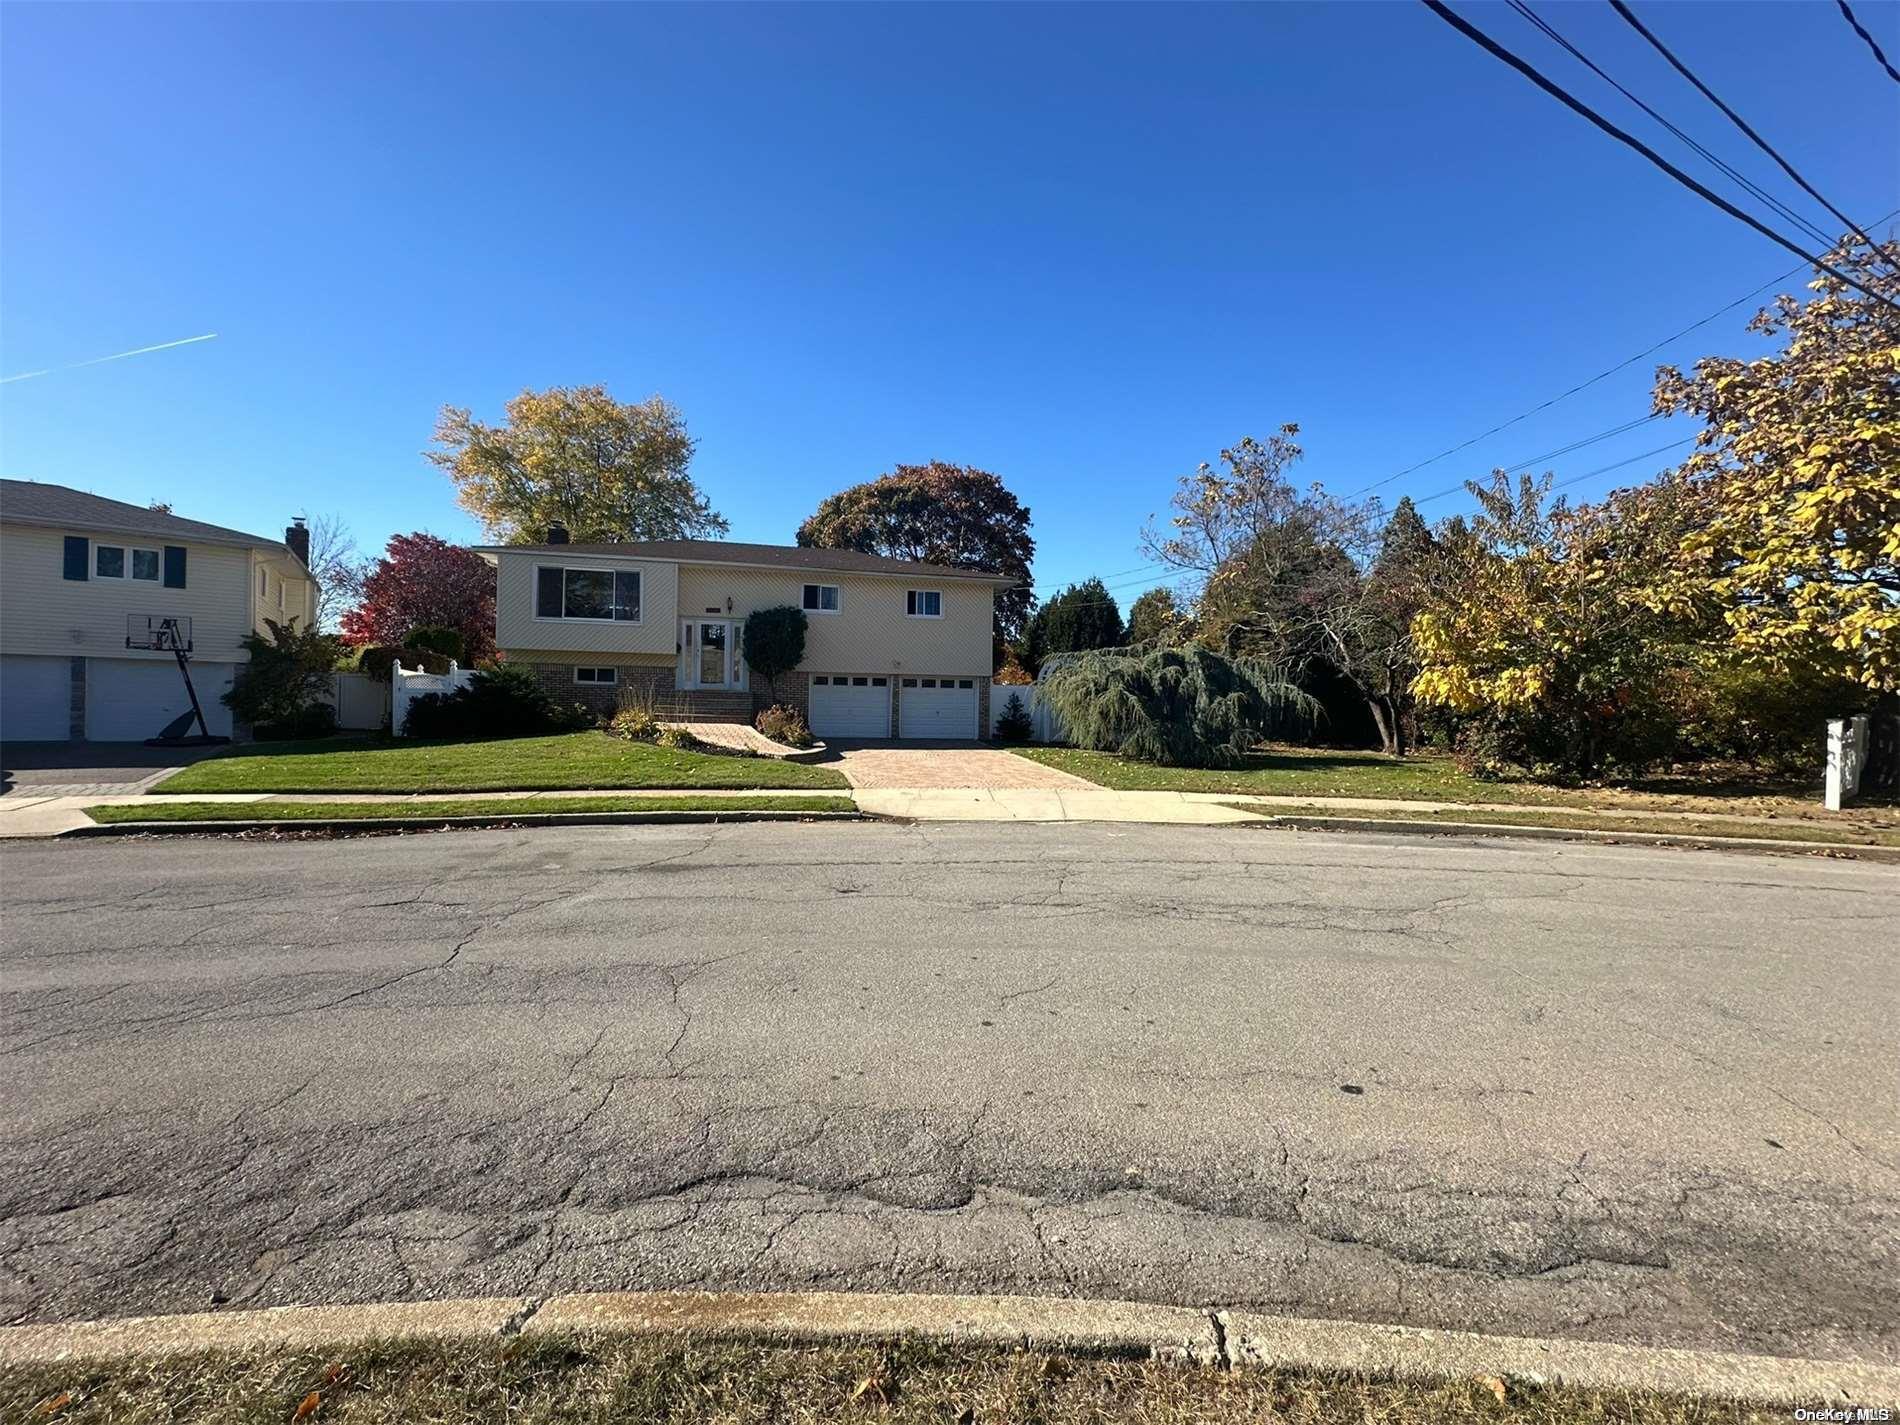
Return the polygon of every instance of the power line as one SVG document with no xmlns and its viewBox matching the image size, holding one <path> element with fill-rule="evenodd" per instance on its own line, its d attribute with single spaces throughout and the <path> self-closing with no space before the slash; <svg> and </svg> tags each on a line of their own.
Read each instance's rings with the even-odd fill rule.
<svg viewBox="0 0 1900 1425">
<path fill-rule="evenodd" d="M 1685 78 L 1692 84 L 1764 152 L 1774 159 L 1787 175 L 1865 243 L 1874 247 L 1872 238 L 1823 196 L 1772 146 L 1704 83 L 1636 17 L 1624 0 L 1610 0 L 1611 5 L 1624 20 L 1641 35 Z"/>
<path fill-rule="evenodd" d="M 1481 433 L 1398 472 L 1352 492 L 1347 499 L 1382 487 L 1468 448 L 1525 420 L 1571 397 L 1667 347 L 1806 270 L 1805 263 L 1773 278 L 1707 316 L 1559 394 Z M 1900 215 L 1899 208 L 1878 219 L 1876 226 Z"/>
<path fill-rule="evenodd" d="M 1881 47 L 1872 35 L 1861 23 L 1845 0 L 1836 0 L 1839 10 L 1855 32 L 1868 46 L 1876 59 L 1885 70 L 1888 76 L 1896 82 L 1900 84 L 1900 73 L 1887 58 Z"/>
<path fill-rule="evenodd" d="M 1464 20 L 1440 0 L 1420 0 L 1434 14 L 1592 124 L 1640 154 L 1689 190 L 1809 263 L 1899 313 L 1900 304 L 1804 250 L 1800 246 L 1720 196 L 1557 85 L 1525 61 Z"/>
<path fill-rule="evenodd" d="M 1697 437 L 1691 436 L 1566 479 L 1551 485 L 1552 489 L 1562 488 L 1634 464 L 1652 457 L 1694 442 Z M 1414 501 L 1415 506 L 1445 498 L 1466 491 L 1466 483 L 1462 482 L 1458 485 Z"/>
<path fill-rule="evenodd" d="M 1512 8 L 1700 156 L 1755 197 L 1801 228 L 1823 246 L 1831 245 L 1835 238 L 1755 183 L 1612 77 L 1540 16 L 1523 0 L 1508 0 Z"/>
</svg>

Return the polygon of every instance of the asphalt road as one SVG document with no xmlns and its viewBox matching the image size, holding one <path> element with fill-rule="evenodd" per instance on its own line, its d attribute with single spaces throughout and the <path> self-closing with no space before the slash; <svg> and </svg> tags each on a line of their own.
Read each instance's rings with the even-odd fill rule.
<svg viewBox="0 0 1900 1425">
<path fill-rule="evenodd" d="M 686 1285 L 1075 1293 L 1513 1332 L 1894 1361 L 1900 1352 L 1900 1056 L 1894 1051 L 1900 870 L 1838 859 L 1143 826 L 942 824 L 568 829 L 273 843 L 170 839 L 0 847 L 0 1319 L 19 1321 L 275 1303 Z"/>
</svg>

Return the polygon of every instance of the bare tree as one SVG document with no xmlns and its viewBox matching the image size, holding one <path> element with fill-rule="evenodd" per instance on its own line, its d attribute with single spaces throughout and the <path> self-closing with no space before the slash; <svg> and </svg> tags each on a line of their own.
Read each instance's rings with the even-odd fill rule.
<svg viewBox="0 0 1900 1425">
<path fill-rule="evenodd" d="M 334 629 L 344 611 L 355 603 L 359 595 L 365 564 L 350 529 L 339 515 L 318 515 L 310 521 L 310 550 L 309 567 L 318 584 L 316 625 L 321 629 Z"/>
</svg>

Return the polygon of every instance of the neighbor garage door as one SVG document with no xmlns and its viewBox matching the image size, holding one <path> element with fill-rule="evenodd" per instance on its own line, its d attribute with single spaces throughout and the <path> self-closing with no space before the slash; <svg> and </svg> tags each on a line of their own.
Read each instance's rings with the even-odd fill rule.
<svg viewBox="0 0 1900 1425">
<path fill-rule="evenodd" d="M 930 739 L 976 739 L 978 735 L 978 694 L 975 679 L 903 678 L 899 693 L 900 737 Z"/>
<path fill-rule="evenodd" d="M 170 722 L 191 708 L 177 664 L 169 659 L 91 659 L 87 671 L 86 726 L 88 739 L 95 741 L 141 741 L 159 735 Z M 211 735 L 230 736 L 232 729 L 231 712 L 220 699 L 232 686 L 235 664 L 191 662 L 191 677 Z M 197 734 L 195 722 L 188 731 Z"/>
<path fill-rule="evenodd" d="M 886 677 L 832 674 L 811 676 L 809 695 L 811 732 L 820 737 L 886 738 L 890 733 L 890 680 Z"/>
<path fill-rule="evenodd" d="M 64 741 L 70 737 L 71 659 L 67 657 L 9 656 L 0 657 L 0 741 Z"/>
</svg>

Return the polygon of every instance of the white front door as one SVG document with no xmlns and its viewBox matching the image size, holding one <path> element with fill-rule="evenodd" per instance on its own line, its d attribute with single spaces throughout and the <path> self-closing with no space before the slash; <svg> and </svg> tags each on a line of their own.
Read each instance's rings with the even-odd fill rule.
<svg viewBox="0 0 1900 1425">
<path fill-rule="evenodd" d="M 736 685 L 736 627 L 730 620 L 685 620 L 682 627 L 681 645 L 684 664 L 684 686 L 690 688 L 726 688 Z"/>
</svg>

